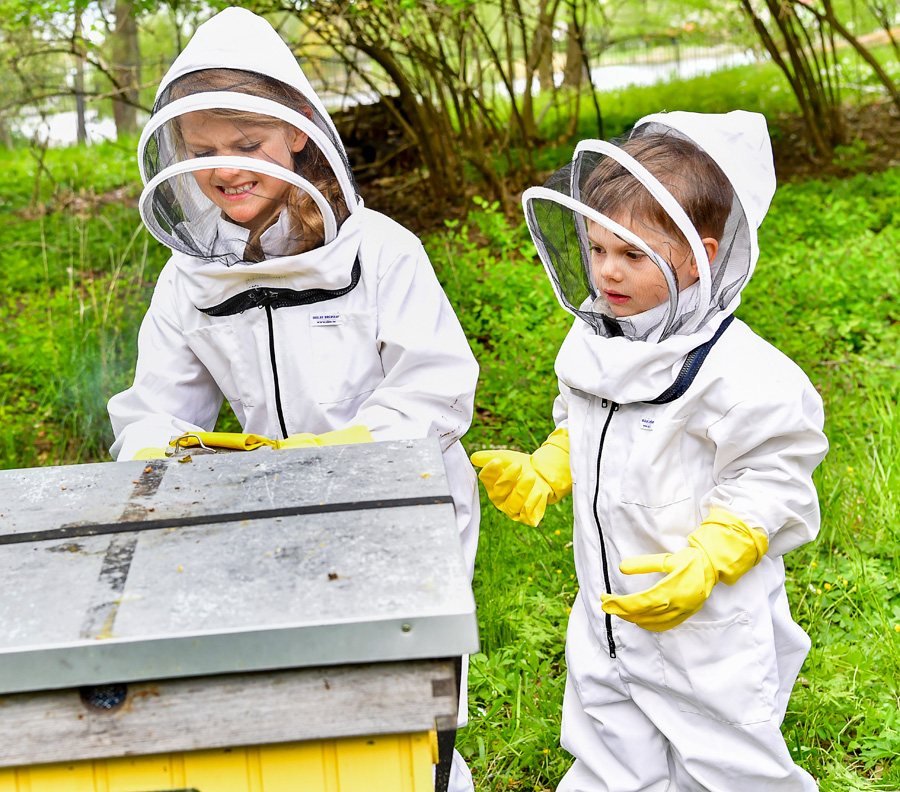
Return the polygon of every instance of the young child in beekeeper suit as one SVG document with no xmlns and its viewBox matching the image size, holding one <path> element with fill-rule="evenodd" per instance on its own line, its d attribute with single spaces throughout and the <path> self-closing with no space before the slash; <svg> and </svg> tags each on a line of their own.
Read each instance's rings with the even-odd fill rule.
<svg viewBox="0 0 900 792">
<path fill-rule="evenodd" d="M 440 438 L 466 563 L 471 577 L 477 543 L 479 515 L 477 481 L 460 440 L 470 425 L 478 368 L 460 325 L 417 238 L 392 220 L 362 206 L 337 130 L 288 47 L 264 19 L 234 6 L 202 25 L 161 82 L 151 117 L 139 142 L 139 162 L 145 186 L 140 203 L 142 218 L 153 235 L 173 251 L 160 275 L 140 332 L 134 385 L 108 402 L 115 438 L 110 454 L 121 460 L 159 456 L 172 437 L 190 433 L 219 444 L 299 446 L 430 437 Z M 208 438 L 226 397 L 247 436 Z M 453 756 L 450 790 L 472 789 L 471 775 L 458 753 Z M 466 723 L 464 679 L 460 723 Z"/>
<path fill-rule="evenodd" d="M 536 526 L 548 505 L 573 493 L 575 561 L 580 589 L 569 620 L 566 651 L 568 674 L 562 717 L 561 743 L 576 759 L 558 789 L 603 792 L 783 792 L 816 789 L 816 781 L 793 762 L 780 731 L 792 687 L 809 647 L 809 638 L 790 616 L 782 555 L 817 536 L 820 512 L 811 474 L 827 452 L 821 399 L 800 368 L 733 316 L 758 257 L 757 231 L 776 187 L 771 149 L 763 116 L 738 110 L 722 116 L 675 112 L 644 117 L 620 145 L 591 140 L 580 143 L 572 163 L 522 197 L 531 234 L 562 306 L 577 317 L 555 360 L 560 392 L 553 409 L 557 428 L 534 454 L 486 450 L 471 457 L 493 503 L 512 518 Z"/>
</svg>

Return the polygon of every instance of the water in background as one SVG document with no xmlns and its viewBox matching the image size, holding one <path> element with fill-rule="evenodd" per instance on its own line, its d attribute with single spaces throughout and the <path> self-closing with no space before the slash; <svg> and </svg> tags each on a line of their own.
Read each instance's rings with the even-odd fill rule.
<svg viewBox="0 0 900 792">
<path fill-rule="evenodd" d="M 77 139 L 77 115 L 74 110 L 56 113 L 42 117 L 36 113 L 22 116 L 11 124 L 14 132 L 32 140 L 37 135 L 39 140 L 48 142 L 50 146 L 67 146 L 75 143 Z M 116 138 L 116 127 L 113 117 L 98 118 L 97 110 L 87 109 L 85 113 L 85 124 L 88 142 L 93 143 Z"/>
</svg>

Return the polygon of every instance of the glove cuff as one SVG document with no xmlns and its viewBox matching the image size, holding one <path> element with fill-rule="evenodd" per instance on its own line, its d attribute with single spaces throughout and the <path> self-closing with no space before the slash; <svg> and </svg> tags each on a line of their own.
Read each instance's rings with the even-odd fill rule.
<svg viewBox="0 0 900 792">
<path fill-rule="evenodd" d="M 768 538 L 763 532 L 749 527 L 741 520 L 723 509 L 712 508 L 708 517 L 688 538 L 689 544 L 705 553 L 716 576 L 716 580 L 732 585 L 761 560 L 768 550 Z"/>
<path fill-rule="evenodd" d="M 552 496 L 548 499 L 548 503 L 555 503 L 570 494 L 572 490 L 572 482 L 570 465 L 568 429 L 560 428 L 551 433 L 547 439 L 531 456 L 532 465 L 535 471 L 548 485 L 552 491 Z"/>
<path fill-rule="evenodd" d="M 184 448 L 190 448 L 203 446 L 242 451 L 254 450 L 264 445 L 274 446 L 274 441 L 264 437 L 253 434 L 241 433 L 213 432 L 188 432 L 180 436 L 174 437 L 169 441 L 169 446 L 176 446 Z"/>
</svg>

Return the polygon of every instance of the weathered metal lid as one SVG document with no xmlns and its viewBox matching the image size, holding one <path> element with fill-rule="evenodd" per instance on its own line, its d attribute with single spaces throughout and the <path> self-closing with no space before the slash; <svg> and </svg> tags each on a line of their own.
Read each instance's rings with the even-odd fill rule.
<svg viewBox="0 0 900 792">
<path fill-rule="evenodd" d="M 305 449 L 256 451 L 175 459 L 0 471 L 0 693 L 106 683 L 269 669 L 456 656 L 478 650 L 474 599 L 462 555 L 441 452 L 435 439 Z"/>
</svg>

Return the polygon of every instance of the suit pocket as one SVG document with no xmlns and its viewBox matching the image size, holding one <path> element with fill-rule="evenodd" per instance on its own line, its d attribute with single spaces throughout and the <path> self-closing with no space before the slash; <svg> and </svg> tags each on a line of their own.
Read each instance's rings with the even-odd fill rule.
<svg viewBox="0 0 900 792">
<path fill-rule="evenodd" d="M 310 313 L 310 334 L 315 371 L 317 400 L 323 404 L 334 403 L 357 398 L 374 390 L 385 377 L 375 340 L 374 321 L 366 313 L 324 310 Z"/>
<path fill-rule="evenodd" d="M 770 720 L 776 712 L 771 691 L 765 683 L 766 675 L 761 648 L 755 641 L 748 613 L 743 612 L 724 620 L 709 622 L 689 620 L 671 630 L 659 633 L 659 642 L 662 656 L 665 684 L 681 711 L 703 715 L 728 724 L 746 725 Z"/>
<path fill-rule="evenodd" d="M 657 418 L 637 418 L 641 423 L 641 428 L 634 432 L 622 480 L 622 502 L 653 508 L 663 507 L 692 497 L 682 465 L 681 442 L 687 417 L 673 420 Z"/>
<path fill-rule="evenodd" d="M 253 400 L 245 376 L 239 375 L 246 370 L 245 356 L 230 322 L 223 322 L 201 327 L 185 333 L 185 338 L 194 353 L 212 375 L 217 385 L 229 403 L 240 403 L 251 408 Z"/>
</svg>

